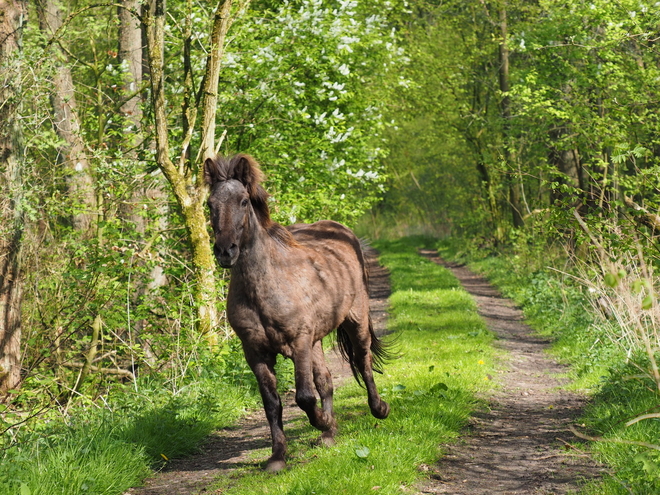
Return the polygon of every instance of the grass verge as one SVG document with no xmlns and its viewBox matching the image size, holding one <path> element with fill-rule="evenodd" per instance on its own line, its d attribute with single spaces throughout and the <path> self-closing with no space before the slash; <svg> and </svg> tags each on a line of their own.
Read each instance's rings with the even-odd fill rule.
<svg viewBox="0 0 660 495">
<path fill-rule="evenodd" d="M 565 279 L 545 265 L 517 254 L 484 257 L 461 249 L 456 240 L 444 240 L 436 246 L 445 258 L 468 262 L 471 269 L 483 274 L 507 296 L 511 298 L 524 310 L 528 323 L 538 332 L 553 339 L 553 354 L 571 367 L 569 388 L 585 391 L 592 397 L 579 421 L 591 435 L 602 437 L 605 441 L 589 443 L 596 459 L 612 468 L 610 475 L 585 485 L 579 493 L 586 495 L 618 495 L 622 494 L 649 495 L 660 493 L 660 452 L 626 442 L 660 443 L 660 420 L 654 419 L 626 427 L 624 423 L 638 415 L 658 410 L 658 390 L 653 388 L 653 382 L 641 376 L 640 369 L 648 369 L 643 357 L 632 356 L 627 357 L 594 322 L 591 306 L 586 298 L 584 288 Z M 551 257 L 541 257 L 548 265 Z"/>
<path fill-rule="evenodd" d="M 213 429 L 228 426 L 249 407 L 256 407 L 256 392 L 247 387 L 219 383 L 215 380 L 199 380 L 174 392 L 168 391 L 162 382 L 140 383 L 138 394 L 132 386 L 116 392 L 100 407 L 90 403 L 75 408 L 65 417 L 53 414 L 22 432 L 11 442 L 3 439 L 7 445 L 0 452 L 0 493 L 10 495 L 86 495 L 95 494 L 120 495 L 129 488 L 140 484 L 145 477 L 171 459 L 190 455 Z"/>
<path fill-rule="evenodd" d="M 374 244 L 381 252 L 381 262 L 391 270 L 392 291 L 389 330 L 394 333 L 398 357 L 387 365 L 385 375 L 376 377 L 379 389 L 392 408 L 387 420 L 378 421 L 369 414 L 364 390 L 353 383 L 337 389 L 335 407 L 340 429 L 336 446 L 331 448 L 314 447 L 314 441 L 320 435 L 303 418 L 285 427 L 289 442 L 288 469 L 275 476 L 262 472 L 261 466 L 271 452 L 265 450 L 230 478 L 218 480 L 215 489 L 226 494 L 313 494 L 400 493 L 423 476 L 419 466 L 435 462 L 441 455 L 441 445 L 455 439 L 477 405 L 476 393 L 493 387 L 488 375 L 492 372 L 493 351 L 490 345 L 492 338 L 476 311 L 475 303 L 449 271 L 420 257 L 415 250 L 424 242 L 419 238 Z"/>
</svg>

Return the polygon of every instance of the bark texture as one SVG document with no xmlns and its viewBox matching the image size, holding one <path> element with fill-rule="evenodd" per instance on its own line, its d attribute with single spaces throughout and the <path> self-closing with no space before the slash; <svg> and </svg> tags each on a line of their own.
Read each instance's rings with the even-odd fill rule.
<svg viewBox="0 0 660 495">
<path fill-rule="evenodd" d="M 21 134 L 17 116 L 19 96 L 20 72 L 16 56 L 20 49 L 21 30 L 25 21 L 26 5 L 22 2 L 14 0 L 0 0 L 0 186 L 0 394 L 4 395 L 10 389 L 18 387 L 20 383 L 21 305 L 22 299 L 21 250 L 24 225 L 24 216 L 22 211 L 23 165 L 20 154 L 21 146 Z"/>
<path fill-rule="evenodd" d="M 580 155 L 578 149 L 566 142 L 566 137 L 569 133 L 567 127 L 563 126 L 556 130 L 551 132 L 550 135 L 556 144 L 551 149 L 550 160 L 562 175 L 559 179 L 560 183 L 570 186 L 572 190 L 568 192 L 560 190 L 553 192 L 553 201 L 559 201 L 570 199 L 576 202 L 579 198 L 575 191 L 583 188 L 580 179 L 581 173 Z"/>
<path fill-rule="evenodd" d="M 142 116 L 140 91 L 139 91 L 142 80 L 142 32 L 140 20 L 133 14 L 138 13 L 142 3 L 138 0 L 123 0 L 122 4 L 123 8 L 117 9 L 120 23 L 119 32 L 119 46 L 118 54 L 120 62 L 126 66 L 127 72 L 124 84 L 125 101 L 121 107 L 121 113 L 135 125 L 138 132 Z"/>
<path fill-rule="evenodd" d="M 507 46 L 508 34 L 508 29 L 506 5 L 501 6 L 500 15 L 500 31 L 501 41 L 499 47 L 499 87 L 501 94 L 501 99 L 500 103 L 503 122 L 504 140 L 504 151 L 505 159 L 510 168 L 513 168 L 516 158 L 511 149 L 512 142 L 510 124 L 511 117 L 509 92 L 510 88 L 509 77 L 509 50 Z M 511 173 L 508 179 L 509 195 L 509 201 L 511 209 L 513 225 L 518 228 L 524 225 L 521 200 L 521 185 L 519 179 L 515 173 Z"/>
<path fill-rule="evenodd" d="M 80 122 L 77 109 L 75 90 L 71 71 L 65 54 L 56 43 L 54 47 L 56 62 L 56 68 L 52 81 L 51 103 L 53 108 L 55 130 L 64 143 L 59 149 L 59 160 L 64 165 L 68 177 L 67 186 L 69 195 L 77 201 L 78 205 L 72 216 L 72 222 L 75 229 L 86 232 L 92 227 L 96 218 L 96 197 L 90 164 L 85 149 L 85 145 L 80 133 Z M 62 26 L 62 13 L 57 3 L 53 0 L 40 0 L 36 2 L 40 28 L 47 37 L 52 37 Z"/>
</svg>

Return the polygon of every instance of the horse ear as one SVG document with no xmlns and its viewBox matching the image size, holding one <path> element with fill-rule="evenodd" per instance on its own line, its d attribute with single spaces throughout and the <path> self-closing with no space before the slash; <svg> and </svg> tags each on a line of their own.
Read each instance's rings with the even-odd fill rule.
<svg viewBox="0 0 660 495">
<path fill-rule="evenodd" d="M 212 158 L 207 158 L 204 163 L 204 168 L 203 173 L 204 181 L 207 185 L 212 186 L 218 180 L 217 173 L 217 168 L 216 164 Z"/>
<path fill-rule="evenodd" d="M 263 173 L 260 169 L 259 165 L 253 157 L 247 154 L 239 154 L 234 157 L 235 162 L 233 178 L 241 182 L 246 188 L 250 197 L 254 197 L 257 193 L 259 187 L 264 178 Z"/>
</svg>

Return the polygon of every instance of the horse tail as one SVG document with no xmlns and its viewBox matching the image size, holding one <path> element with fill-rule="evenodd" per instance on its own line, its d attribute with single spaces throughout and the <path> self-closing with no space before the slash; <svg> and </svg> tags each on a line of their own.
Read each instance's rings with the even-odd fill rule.
<svg viewBox="0 0 660 495">
<path fill-rule="evenodd" d="M 385 342 L 376 336 L 373 326 L 371 315 L 369 312 L 368 317 L 368 328 L 371 339 L 370 349 L 372 357 L 372 370 L 382 374 L 385 363 L 393 358 L 392 347 L 393 342 Z M 350 366 L 352 373 L 359 385 L 363 385 L 362 377 L 356 362 L 356 358 L 352 342 L 349 335 L 349 332 L 342 323 L 337 329 L 337 344 L 341 355 Z M 373 250 L 365 240 L 360 239 L 357 251 L 358 257 L 363 270 L 363 279 L 366 291 L 369 293 L 369 264 L 366 260 L 365 250 Z"/>
<path fill-rule="evenodd" d="M 376 336 L 374 331 L 370 314 L 369 317 L 369 331 L 371 339 L 370 349 L 372 357 L 372 370 L 382 374 L 385 363 L 393 358 L 391 350 L 392 342 L 385 342 Z M 343 323 L 337 327 L 337 344 L 340 354 L 349 365 L 354 376 L 358 384 L 363 385 L 363 381 L 356 359 L 355 351 L 347 329 Z"/>
</svg>

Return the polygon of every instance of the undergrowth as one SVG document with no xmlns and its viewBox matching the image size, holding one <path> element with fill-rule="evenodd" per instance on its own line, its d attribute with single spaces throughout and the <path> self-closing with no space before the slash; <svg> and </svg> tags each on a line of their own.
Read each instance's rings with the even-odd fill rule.
<svg viewBox="0 0 660 495">
<path fill-rule="evenodd" d="M 3 433 L 0 454 L 0 493 L 10 495 L 58 495 L 123 494 L 127 488 L 138 485 L 152 470 L 163 467 L 169 459 L 184 457 L 196 451 L 203 440 L 212 430 L 230 425 L 248 408 L 255 407 L 258 399 L 256 389 L 247 378 L 249 371 L 236 356 L 234 365 L 226 366 L 219 375 L 211 363 L 201 366 L 175 389 L 161 377 L 140 379 L 137 384 L 119 386 L 106 396 L 74 405 L 65 412 L 52 410 L 21 425 L 15 425 Z"/>
<path fill-rule="evenodd" d="M 488 253 L 465 249 L 465 243 L 452 239 L 439 242 L 437 247 L 445 258 L 465 262 L 473 269 L 483 274 L 507 296 L 513 299 L 524 311 L 529 324 L 538 332 L 553 339 L 552 353 L 570 367 L 571 388 L 580 389 L 590 394 L 590 400 L 579 421 L 579 430 L 601 440 L 588 444 L 596 459 L 610 467 L 610 473 L 601 480 L 592 481 L 583 487 L 580 493 L 592 495 L 606 495 L 623 494 L 648 495 L 660 493 L 660 451 L 637 445 L 632 445 L 625 442 L 643 442 L 657 444 L 660 437 L 660 420 L 652 419 L 626 427 L 626 422 L 641 414 L 658 411 L 658 392 L 652 381 L 640 374 L 640 370 L 649 368 L 642 354 L 627 356 L 611 340 L 601 326 L 595 324 L 597 319 L 586 289 L 571 278 L 562 274 L 568 269 L 561 255 L 554 255 L 540 247 L 519 249 L 514 253 Z"/>
<path fill-rule="evenodd" d="M 425 240 L 417 238 L 374 243 L 381 252 L 381 262 L 390 269 L 392 286 L 390 317 L 388 327 L 396 346 L 397 357 L 386 365 L 384 376 L 375 376 L 379 390 L 391 406 L 390 416 L 384 420 L 376 420 L 369 413 L 365 391 L 352 381 L 336 391 L 335 409 L 340 429 L 335 447 L 327 448 L 313 446 L 320 434 L 303 418 L 284 427 L 289 441 L 288 469 L 276 476 L 262 472 L 262 465 L 271 452 L 266 448 L 231 478 L 219 480 L 216 489 L 224 494 L 342 494 L 373 493 L 386 494 L 403 493 L 422 476 L 420 468 L 437 460 L 443 454 L 441 445 L 455 439 L 477 405 L 476 392 L 492 388 L 489 375 L 492 371 L 493 352 L 490 344 L 492 337 L 477 313 L 475 304 L 449 271 L 419 256 L 415 250 Z"/>
</svg>

